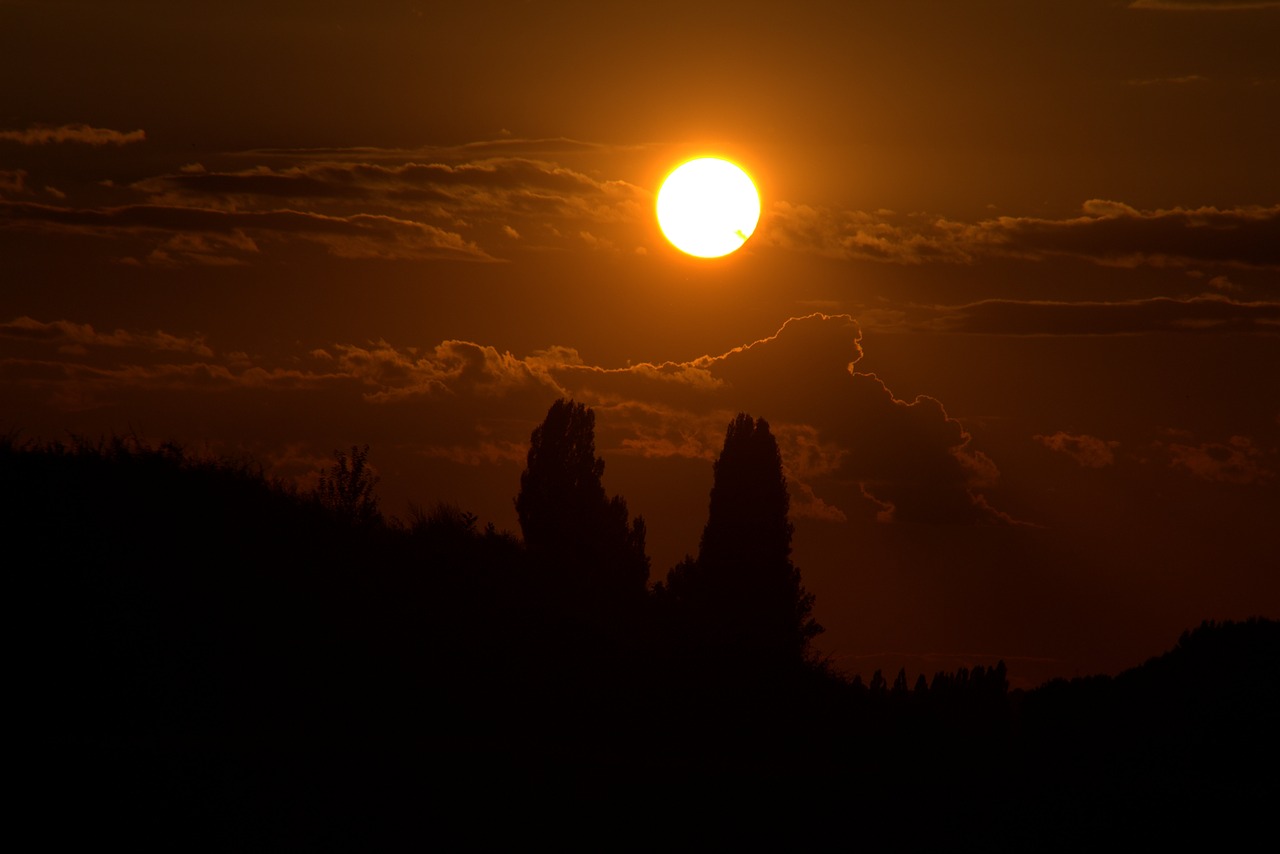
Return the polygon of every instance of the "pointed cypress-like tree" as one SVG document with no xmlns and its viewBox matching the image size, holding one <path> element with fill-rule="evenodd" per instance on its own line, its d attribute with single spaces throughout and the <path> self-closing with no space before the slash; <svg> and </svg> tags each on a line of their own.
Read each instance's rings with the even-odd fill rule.
<svg viewBox="0 0 1280 854">
<path fill-rule="evenodd" d="M 789 498 L 778 447 L 766 421 L 741 413 L 729 424 L 723 450 L 715 464 L 708 516 L 696 561 L 687 560 L 671 572 L 668 582 L 670 592 L 690 619 L 700 623 L 698 632 L 714 644 L 756 656 L 785 660 L 803 659 L 810 639 L 823 630 L 811 617 L 814 597 L 802 587 L 799 571 L 790 560 L 793 527 L 788 518 Z"/>
<path fill-rule="evenodd" d="M 649 560 L 645 552 L 645 525 L 641 516 L 629 522 L 626 501 L 620 496 L 608 497 L 601 481 L 605 463 L 594 454 L 594 412 L 582 404 L 560 399 L 551 406 L 543 423 L 532 432 L 526 468 L 521 477 L 521 488 L 515 504 L 524 539 L 529 552 L 548 574 L 550 583 L 560 582 L 563 594 L 599 605 L 639 600 L 647 590 Z"/>
</svg>

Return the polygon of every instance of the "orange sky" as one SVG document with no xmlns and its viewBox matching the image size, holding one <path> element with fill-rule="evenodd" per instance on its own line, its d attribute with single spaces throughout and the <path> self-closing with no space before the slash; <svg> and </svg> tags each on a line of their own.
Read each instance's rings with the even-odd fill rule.
<svg viewBox="0 0 1280 854">
<path fill-rule="evenodd" d="M 1200 619 L 1279 615 L 1280 414 L 1280 2 L 667 3 L 298 3 L 0 0 L 0 429 L 32 438 L 128 433 L 261 460 L 271 473 L 307 482 L 335 448 L 368 442 L 389 513 L 445 499 L 509 529 L 529 434 L 558 395 L 594 407 L 607 487 L 647 519 L 655 579 L 698 542 L 715 455 L 729 419 L 740 409 L 768 419 L 784 449 L 796 526 L 795 555 L 827 631 L 819 645 L 851 670 L 906 665 L 910 673 L 1007 659 L 1015 682 L 1125 667 L 1161 650 Z M 658 180 L 680 159 L 712 152 L 738 159 L 760 182 L 765 212 L 745 249 L 712 262 L 682 257 L 662 240 L 651 211 Z"/>
</svg>

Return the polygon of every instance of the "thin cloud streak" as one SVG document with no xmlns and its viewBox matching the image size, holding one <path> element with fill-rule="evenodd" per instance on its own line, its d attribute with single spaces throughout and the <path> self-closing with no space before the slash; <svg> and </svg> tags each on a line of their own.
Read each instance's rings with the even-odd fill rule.
<svg viewBox="0 0 1280 854">
<path fill-rule="evenodd" d="M 975 334 L 1028 336 L 1077 335 L 1126 335 L 1158 332 L 1207 333 L 1223 332 L 1273 334 L 1280 332 L 1280 302 L 1241 302 L 1216 293 L 1186 299 L 1158 298 L 1112 301 L 1026 301 L 995 299 L 954 306 L 906 306 L 890 315 L 882 315 L 882 328 L 890 329 Z"/>
<path fill-rule="evenodd" d="M 1186 267 L 1195 264 L 1212 264 L 1249 269 L 1280 270 L 1280 205 L 1225 208 L 1206 207 L 1141 210 L 1119 202 L 1095 199 L 1085 202 L 1080 216 L 1063 219 L 1004 217 L 967 223 L 924 214 L 899 215 L 892 211 L 839 211 L 780 202 L 773 205 L 769 229 L 762 234 L 762 243 L 780 248 L 843 259 L 914 265 L 929 263 L 970 264 L 984 258 L 1019 258 L 1036 261 L 1065 255 L 1113 267 Z"/>
<path fill-rule="evenodd" d="M 0 202 L 0 227 L 102 236 L 125 234 L 136 236 L 158 232 L 211 233 L 215 234 L 258 233 L 304 238 L 323 244 L 334 256 L 350 258 L 413 259 L 449 258 L 458 260 L 491 261 L 497 260 L 460 235 L 428 224 L 384 215 L 362 214 L 335 216 L 288 209 L 245 211 L 146 204 L 94 209 L 61 207 L 32 203 Z"/>
<path fill-rule="evenodd" d="M 125 132 L 78 123 L 54 127 L 42 126 L 35 126 L 20 130 L 0 130 L 0 140 L 5 140 L 29 146 L 70 143 L 86 144 L 93 146 L 113 145 L 118 146 L 145 141 L 146 135 L 142 129 Z"/>
</svg>

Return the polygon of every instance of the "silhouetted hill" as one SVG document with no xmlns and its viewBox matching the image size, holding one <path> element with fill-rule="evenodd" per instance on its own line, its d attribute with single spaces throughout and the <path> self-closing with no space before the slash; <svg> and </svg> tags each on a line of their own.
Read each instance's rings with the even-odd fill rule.
<svg viewBox="0 0 1280 854">
<path fill-rule="evenodd" d="M 0 507 L 18 584 L 24 742 L 34 754 L 22 772 L 45 808 L 68 820 L 50 824 L 51 841 L 149 839 L 181 847 L 362 850 L 462 840 L 470 846 L 543 836 L 611 848 L 610 840 L 763 840 L 775 829 L 792 848 L 804 833 L 836 833 L 850 845 L 1073 851 L 1104 836 L 1148 843 L 1215 828 L 1221 842 L 1262 824 L 1274 809 L 1279 625 L 1267 619 L 1206 624 L 1184 635 L 1170 652 L 1122 674 L 1050 683 L 1034 691 L 1009 693 L 1004 667 L 938 674 L 909 688 L 908 674 L 851 681 L 811 663 L 769 663 L 688 646 L 687 626 L 674 633 L 660 603 L 599 621 L 561 598 L 519 541 L 450 506 L 416 513 L 405 523 L 349 515 L 266 479 L 253 464 L 193 458 L 176 447 L 114 441 L 40 446 L 0 442 Z M 610 824 L 610 836 L 590 836 L 595 823 Z"/>
<path fill-rule="evenodd" d="M 1054 681 L 1026 695 L 1020 714 L 1026 768 L 1045 794 L 1033 814 L 1039 823 L 1068 820 L 1081 831 L 1076 838 L 1118 826 L 1164 840 L 1179 840 L 1190 834 L 1232 835 L 1242 828 L 1259 826 L 1273 813 L 1277 795 L 1275 722 L 1280 719 L 1280 623 L 1262 618 L 1240 622 L 1207 623 L 1183 634 L 1174 649 L 1112 678 L 1104 676 Z"/>
</svg>

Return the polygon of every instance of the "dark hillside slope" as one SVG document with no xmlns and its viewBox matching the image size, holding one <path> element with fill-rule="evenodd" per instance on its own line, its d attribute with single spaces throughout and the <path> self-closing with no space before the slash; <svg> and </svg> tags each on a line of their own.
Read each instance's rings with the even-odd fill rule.
<svg viewBox="0 0 1280 854">
<path fill-rule="evenodd" d="M 853 843 L 1074 851 L 1101 838 L 1175 842 L 1202 830 L 1228 842 L 1271 820 L 1277 800 L 1275 722 L 1280 716 L 1280 624 L 1264 619 L 1208 624 L 1185 634 L 1171 652 L 1117 676 L 1052 682 L 1034 691 L 1009 693 L 1004 666 L 923 677 L 850 681 L 812 664 L 773 668 L 694 645 L 657 596 L 627 619 L 597 620 L 559 597 L 514 537 L 475 529 L 473 516 L 443 507 L 403 525 L 349 517 L 264 479 L 252 465 L 192 458 L 176 448 L 115 441 L 54 447 L 0 443 L 0 519 L 10 550 L 17 612 L 25 790 L 58 819 L 44 824 L 51 841 L 157 838 L 181 847 L 360 850 L 438 840 L 456 830 L 471 844 L 549 834 L 611 848 L 606 837 L 587 837 L 593 821 L 658 838 L 682 823 L 703 827 L 710 843 L 832 828 Z"/>
</svg>

